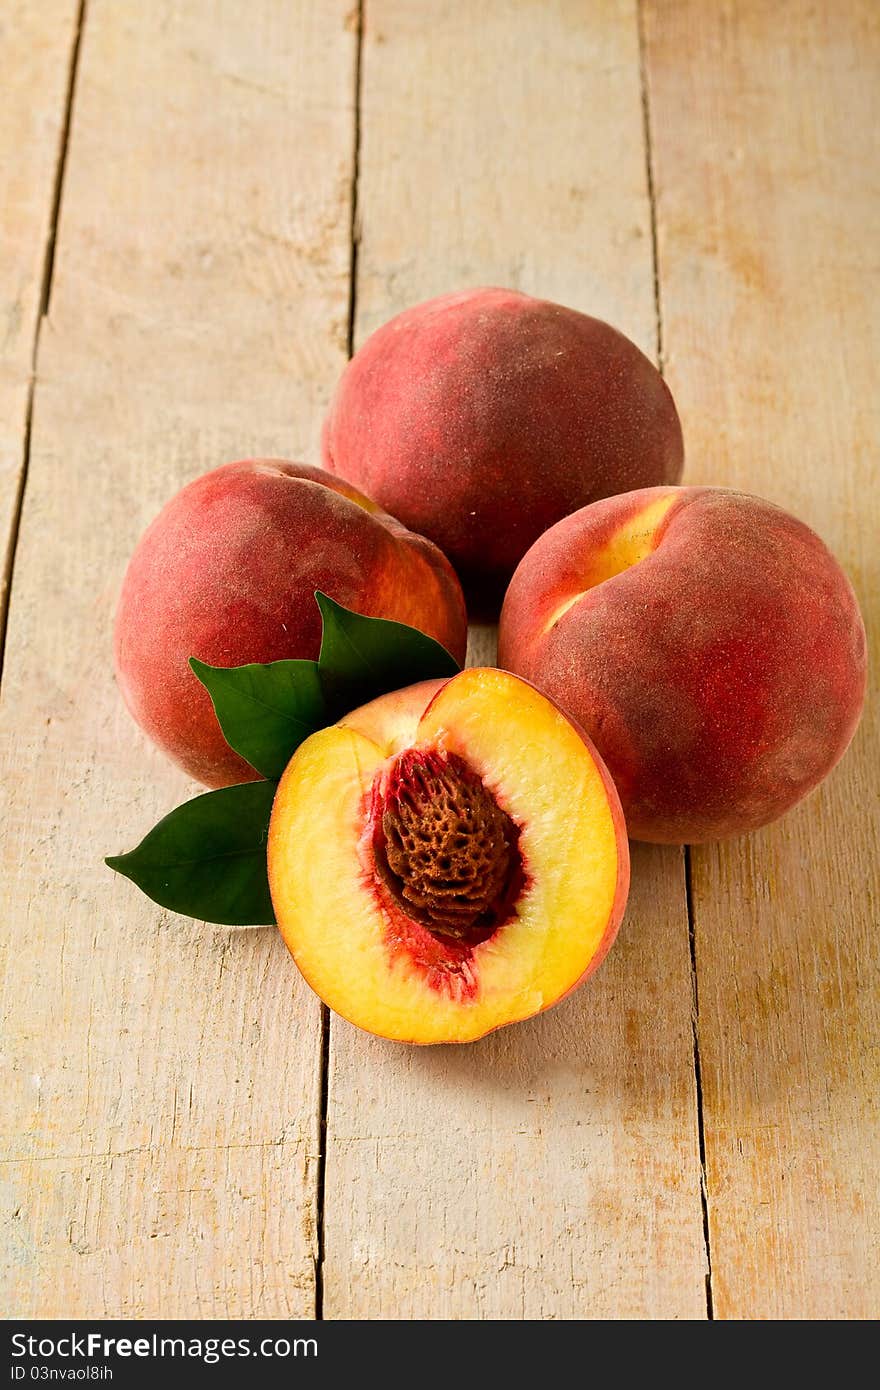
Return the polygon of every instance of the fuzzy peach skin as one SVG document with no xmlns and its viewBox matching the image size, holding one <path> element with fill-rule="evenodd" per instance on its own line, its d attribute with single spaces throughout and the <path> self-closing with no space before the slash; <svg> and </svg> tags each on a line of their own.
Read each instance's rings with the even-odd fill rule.
<svg viewBox="0 0 880 1390">
<path fill-rule="evenodd" d="M 347 1020 L 382 1037 L 414 1043 L 466 1042 L 551 1007 L 595 971 L 614 941 L 625 907 L 629 882 L 628 844 L 619 799 L 606 769 L 585 735 L 533 686 L 497 669 L 469 669 L 446 681 L 427 682 L 379 698 L 302 743 L 279 783 L 268 835 L 268 874 L 279 929 L 302 974 L 326 1003 Z M 510 876 L 491 913 L 450 936 L 395 893 L 380 847 L 387 843 L 388 787 L 403 786 L 403 796 L 423 792 L 422 771 L 432 765 L 464 771 L 511 821 L 516 836 Z M 464 813 L 452 826 L 457 843 L 436 840 L 432 800 L 418 838 L 416 865 L 429 861 L 442 888 L 453 893 L 474 882 L 461 876 L 461 854 L 480 827 Z"/>
<path fill-rule="evenodd" d="M 478 610 L 496 609 L 515 566 L 539 535 L 565 515 L 599 498 L 643 486 L 678 482 L 683 466 L 682 432 L 671 394 L 653 365 L 632 342 L 607 324 L 569 308 L 509 290 L 487 288 L 446 295 L 408 309 L 377 330 L 358 351 L 343 374 L 323 429 L 324 466 L 355 484 L 414 529 L 431 538 L 450 557 Z"/>
<path fill-rule="evenodd" d="M 135 720 L 168 755 L 195 778 L 211 788 L 253 779 L 258 775 L 224 741 L 208 694 L 187 665 L 190 656 L 221 666 L 318 656 L 322 621 L 313 595 L 316 588 L 361 614 L 392 619 L 418 627 L 441 642 L 461 662 L 466 648 L 466 616 L 460 586 L 447 560 L 430 542 L 410 532 L 353 488 L 315 467 L 270 458 L 224 464 L 187 485 L 166 505 L 141 538 L 125 575 L 115 623 L 115 656 L 118 685 Z"/>
<path fill-rule="evenodd" d="M 808 527 L 767 500 L 713 487 L 645 489 L 597 503 L 566 518 L 543 536 L 520 563 L 505 599 L 499 635 L 499 664 L 535 682 L 585 727 L 602 754 L 619 789 L 631 837 L 658 842 L 701 842 L 757 828 L 781 815 L 815 787 L 842 757 L 859 721 L 866 684 L 866 636 L 853 590 L 828 548 Z"/>
</svg>

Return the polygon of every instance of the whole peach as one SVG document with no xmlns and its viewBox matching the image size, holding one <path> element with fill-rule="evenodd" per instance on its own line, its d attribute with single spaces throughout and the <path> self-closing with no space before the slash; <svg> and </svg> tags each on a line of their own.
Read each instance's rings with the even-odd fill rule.
<svg viewBox="0 0 880 1390">
<path fill-rule="evenodd" d="M 188 667 L 191 655 L 218 667 L 319 655 L 321 619 L 313 594 L 317 588 L 357 612 L 407 623 L 431 634 L 462 661 L 466 644 L 466 618 L 460 586 L 446 558 L 429 541 L 411 533 L 350 486 L 314 467 L 269 458 L 224 464 L 187 485 L 165 507 L 143 535 L 128 566 L 116 615 L 115 648 L 117 679 L 128 708 L 138 723 L 171 758 L 198 780 L 213 787 L 254 779 L 257 773 L 225 744 L 207 692 Z"/>
<path fill-rule="evenodd" d="M 583 725 L 604 758 L 618 786 L 631 837 L 658 842 L 701 842 L 753 829 L 778 817 L 814 788 L 841 758 L 858 724 L 866 683 L 865 633 L 852 587 L 818 535 L 778 507 L 756 497 L 714 488 L 645 489 L 603 501 L 563 519 L 533 546 L 516 571 L 503 607 L 499 643 L 499 664 L 537 684 Z"/>
<path fill-rule="evenodd" d="M 683 462 L 682 432 L 671 394 L 653 365 L 633 343 L 607 324 L 575 310 L 509 290 L 486 288 L 443 296 L 406 310 L 366 340 L 343 373 L 323 433 L 324 466 L 355 484 L 414 529 L 431 538 L 449 556 L 479 609 L 496 609 L 515 565 L 544 530 L 571 512 L 599 498 L 638 487 L 679 481 Z"/>
</svg>

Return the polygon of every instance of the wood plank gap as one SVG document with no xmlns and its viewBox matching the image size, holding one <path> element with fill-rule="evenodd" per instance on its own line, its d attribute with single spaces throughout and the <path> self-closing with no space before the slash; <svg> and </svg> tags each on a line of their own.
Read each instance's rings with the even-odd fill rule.
<svg viewBox="0 0 880 1390">
<path fill-rule="evenodd" d="M 685 887 L 693 1001 L 692 1006 L 693 1059 L 695 1083 L 700 1173 L 700 1193 L 706 1266 L 705 1284 L 707 1320 L 714 1320 L 710 1232 L 708 1210 L 708 1184 L 707 1180 L 701 1059 L 699 1043 L 699 993 L 696 958 L 695 921 L 693 906 L 691 846 L 685 844 L 683 848 Z M 664 376 L 663 335 L 656 202 L 649 88 L 648 84 L 644 11 L 644 0 L 637 0 L 637 14 L 639 45 L 639 58 L 647 184 L 649 197 L 657 343 L 656 350 L 658 371 Z"/>
<path fill-rule="evenodd" d="M 75 33 L 72 47 L 56 177 L 53 195 L 52 210 L 47 242 L 40 306 L 40 313 L 35 330 L 33 360 L 35 365 L 42 320 L 48 313 L 54 273 L 57 230 L 60 212 L 78 70 L 82 36 L 86 19 L 87 0 L 80 0 L 77 16 Z"/>
<path fill-rule="evenodd" d="M 706 1266 L 705 1282 L 707 1320 L 714 1320 L 711 1253 L 705 1147 L 702 1079 L 698 1024 L 699 1014 L 699 999 L 695 943 L 695 921 L 693 907 L 691 849 L 687 844 L 684 848 L 684 874 L 693 1002 L 692 1011 L 693 1057 L 700 1171 L 700 1193 Z M 657 214 L 649 89 L 647 72 L 644 1 L 637 0 L 637 15 L 639 54 L 639 68 L 644 140 L 646 178 L 649 200 L 656 336 L 656 354 L 658 370 L 664 375 L 664 345 L 661 290 L 659 264 Z"/>
<path fill-rule="evenodd" d="M 708 1190 L 704 1128 L 702 1074 L 699 1041 L 699 991 L 696 959 L 695 918 L 693 903 L 691 846 L 685 845 L 684 850 L 684 868 L 693 1000 L 692 1013 L 693 1049 L 700 1171 L 700 1190 L 706 1265 L 705 1285 L 706 1289 L 706 1312 L 708 1320 L 714 1320 L 711 1250 L 708 1205 Z"/>
<path fill-rule="evenodd" d="M 357 285 L 358 251 L 360 239 L 358 191 L 360 168 L 363 46 L 365 0 L 358 0 L 357 11 L 354 87 L 354 103 L 353 162 L 352 167 L 350 241 L 351 247 L 348 316 L 347 345 L 349 359 L 354 355 L 355 324 L 357 308 Z"/>
<path fill-rule="evenodd" d="M 658 370 L 664 375 L 664 350 L 662 308 L 659 269 L 658 239 L 649 89 L 647 77 L 643 0 L 637 0 L 637 16 L 639 59 L 639 73 L 644 139 L 646 177 L 650 215 L 650 226 L 656 334 L 656 357 Z"/>
<path fill-rule="evenodd" d="M 48 310 L 54 269 L 57 226 L 59 217 L 71 124 L 71 116 L 79 64 L 81 40 L 86 14 L 86 0 L 80 0 L 69 66 L 64 113 L 60 135 L 50 221 L 46 242 L 40 298 L 40 308 L 35 323 L 31 354 L 31 369 L 27 392 L 22 461 L 4 560 L 0 596 L 5 596 L 6 602 L 0 602 L 0 688 L 2 684 L 11 587 L 29 468 L 37 358 L 42 324 Z"/>
<path fill-rule="evenodd" d="M 315 1320 L 323 1320 L 323 1276 L 325 1241 L 324 1234 L 325 1188 L 329 1076 L 330 1014 L 328 1007 L 321 1005 L 321 1037 L 320 1070 L 321 1096 L 319 1122 L 319 1152 L 316 1179 L 316 1242 L 315 1265 Z"/>
<path fill-rule="evenodd" d="M 358 248 L 360 236 L 358 222 L 358 190 L 360 167 L 363 42 L 365 0 L 358 0 L 357 10 L 354 72 L 353 129 L 353 149 L 350 206 L 350 258 L 347 338 L 347 352 L 349 359 L 353 356 L 357 302 L 357 278 Z M 325 1245 L 324 1221 L 325 1209 L 330 1037 L 330 1010 L 322 1004 L 320 1075 L 321 1097 L 319 1121 L 319 1140 L 320 1144 L 316 1184 L 315 1320 L 323 1320 L 324 1287 L 323 1276 Z"/>
</svg>

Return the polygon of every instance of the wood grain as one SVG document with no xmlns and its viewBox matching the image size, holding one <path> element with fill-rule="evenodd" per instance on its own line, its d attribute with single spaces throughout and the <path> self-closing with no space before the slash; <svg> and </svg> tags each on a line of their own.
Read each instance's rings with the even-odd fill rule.
<svg viewBox="0 0 880 1390">
<path fill-rule="evenodd" d="M 13 538 L 25 454 L 34 351 L 53 221 L 55 188 L 66 117 L 68 83 L 78 24 L 79 0 L 49 0 L 35 7 L 29 0 L 2 0 L 0 7 L 0 69 L 3 75 L 2 118 L 0 122 L 0 635 L 4 626 L 8 578 L 12 557 L 8 552 Z"/>
<path fill-rule="evenodd" d="M 326 1178 L 324 1316 L 356 1318 L 704 1317 L 705 1313 L 703 1240 L 691 1032 L 691 982 L 681 854 L 641 848 L 635 854 L 632 904 L 618 945 L 594 982 L 546 1016 L 468 1047 L 413 1050 L 369 1038 L 337 1019 L 332 1021 Z M 650 225 L 643 140 L 635 5 L 614 3 L 525 5 L 497 0 L 475 7 L 371 0 L 366 11 L 361 119 L 357 339 L 412 301 L 469 284 L 496 283 L 543 294 L 610 318 L 652 353 L 655 331 Z M 480 633 L 471 659 L 491 656 L 491 633 Z"/>
<path fill-rule="evenodd" d="M 112 685 L 110 648 L 111 615 L 124 564 L 141 529 L 176 487 L 213 464 L 254 453 L 313 454 L 321 413 L 346 350 L 355 37 L 347 3 L 118 1 L 88 7 L 63 195 L 50 317 L 41 332 L 30 470 L 12 592 L 6 674 L 0 707 L 5 947 L 0 1003 L 4 1057 L 0 1223 L 7 1233 L 2 1306 L 18 1316 L 287 1316 L 313 1313 L 320 1075 L 320 1014 L 275 933 L 215 930 L 163 914 L 102 866 L 101 855 L 130 845 L 189 788 L 135 732 Z"/>
<path fill-rule="evenodd" d="M 880 628 L 880 568 L 876 538 L 880 482 L 875 364 L 880 356 L 878 229 L 880 225 L 880 10 L 869 0 L 718 4 L 681 0 L 646 7 L 667 376 L 684 413 L 689 480 L 731 485 L 769 496 L 816 527 L 855 581 L 876 654 Z M 779 824 L 757 835 L 693 853 L 693 882 L 713 1288 L 717 1316 L 738 1318 L 870 1318 L 880 1314 L 878 1059 L 880 939 L 877 934 L 879 729 L 876 698 L 847 757 L 818 794 Z"/>
</svg>

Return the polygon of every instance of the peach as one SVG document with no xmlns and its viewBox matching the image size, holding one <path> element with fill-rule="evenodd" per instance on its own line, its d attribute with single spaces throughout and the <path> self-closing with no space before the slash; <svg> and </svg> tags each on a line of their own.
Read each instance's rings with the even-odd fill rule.
<svg viewBox="0 0 880 1390">
<path fill-rule="evenodd" d="M 715 487 L 645 489 L 597 503 L 559 522 L 536 543 L 519 565 L 504 602 L 499 637 L 499 663 L 536 683 L 585 727 L 615 778 L 632 837 L 657 842 L 700 842 L 751 830 L 777 818 L 813 789 L 840 759 L 855 731 L 863 702 L 866 678 L 865 633 L 852 587 L 825 545 L 808 527 L 768 501 Z"/>
<path fill-rule="evenodd" d="M 565 515 L 599 498 L 643 486 L 679 481 L 684 452 L 680 424 L 670 392 L 653 365 L 631 341 L 607 324 L 575 310 L 509 290 L 490 288 L 446 295 L 408 309 L 377 330 L 358 351 L 343 374 L 324 427 L 323 460 L 327 468 L 354 483 L 412 528 L 434 540 L 452 561 L 478 609 L 496 611 L 514 567 L 540 534 Z"/>
<path fill-rule="evenodd" d="M 188 666 L 190 656 L 219 667 L 318 656 L 322 621 L 313 594 L 317 588 L 350 609 L 419 627 L 444 645 L 461 662 L 466 648 L 466 618 L 460 586 L 447 560 L 429 541 L 411 533 L 353 488 L 314 467 L 269 458 L 228 463 L 189 483 L 166 505 L 141 538 L 125 575 L 114 628 L 117 680 L 132 716 L 162 749 L 192 776 L 211 788 L 254 779 L 256 772 L 225 744 L 208 694 Z"/>
<path fill-rule="evenodd" d="M 278 787 L 269 829 L 268 868 L 273 905 L 281 933 L 305 979 L 329 1006 L 359 1027 L 390 1039 L 419 1043 L 464 1042 L 550 1007 L 593 972 L 613 942 L 625 905 L 629 879 L 628 845 L 616 790 L 588 738 L 532 686 L 500 670 L 469 669 L 447 681 L 425 682 L 372 702 L 299 746 Z"/>
</svg>

